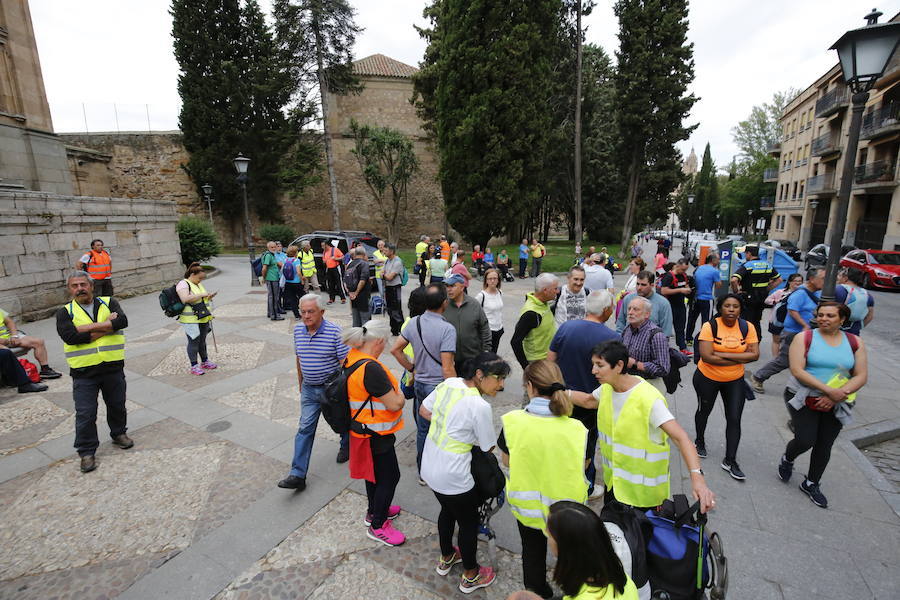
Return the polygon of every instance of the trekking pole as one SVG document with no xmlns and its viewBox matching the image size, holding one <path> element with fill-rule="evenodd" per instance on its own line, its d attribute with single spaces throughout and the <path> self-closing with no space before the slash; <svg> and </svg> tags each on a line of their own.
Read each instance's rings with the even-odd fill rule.
<svg viewBox="0 0 900 600">
<path fill-rule="evenodd" d="M 210 321 L 210 332 L 211 332 L 214 344 L 214 349 L 217 355 L 218 355 L 218 350 L 216 338 L 214 330 L 212 326 L 212 323 Z"/>
</svg>

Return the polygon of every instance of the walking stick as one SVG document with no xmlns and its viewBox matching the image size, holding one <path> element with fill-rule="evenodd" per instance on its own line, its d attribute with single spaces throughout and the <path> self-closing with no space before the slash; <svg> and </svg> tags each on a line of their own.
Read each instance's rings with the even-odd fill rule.
<svg viewBox="0 0 900 600">
<path fill-rule="evenodd" d="M 212 326 L 212 323 L 210 321 L 210 332 L 211 332 L 214 344 L 214 349 L 217 355 L 218 355 L 218 351 L 217 342 L 214 330 Z"/>
</svg>

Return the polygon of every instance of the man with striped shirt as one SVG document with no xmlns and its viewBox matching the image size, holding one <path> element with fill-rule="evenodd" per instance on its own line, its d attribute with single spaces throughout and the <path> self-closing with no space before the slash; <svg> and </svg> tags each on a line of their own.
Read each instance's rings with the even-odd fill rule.
<svg viewBox="0 0 900 600">
<path fill-rule="evenodd" d="M 298 431 L 295 438 L 294 456 L 289 476 L 278 482 L 278 487 L 302 491 L 306 486 L 306 478 L 316 430 L 321 410 L 321 405 L 325 400 L 325 383 L 329 375 L 341 365 L 350 350 L 341 340 L 341 328 L 324 318 L 325 306 L 320 296 L 311 292 L 300 299 L 301 322 L 296 325 L 294 331 L 294 340 L 298 378 L 301 396 L 301 412 Z M 343 434 L 336 462 L 341 463 L 349 460 L 349 435 Z"/>
</svg>

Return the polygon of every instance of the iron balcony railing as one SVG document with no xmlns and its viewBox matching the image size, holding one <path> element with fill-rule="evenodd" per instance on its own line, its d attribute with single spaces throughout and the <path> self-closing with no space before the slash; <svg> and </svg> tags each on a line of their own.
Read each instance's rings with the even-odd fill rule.
<svg viewBox="0 0 900 600">
<path fill-rule="evenodd" d="M 777 181 L 779 172 L 778 168 L 768 168 L 764 170 L 763 177 L 763 182 Z"/>
<path fill-rule="evenodd" d="M 768 154 L 780 154 L 781 150 L 781 141 L 770 141 L 767 146 L 766 150 Z"/>
<path fill-rule="evenodd" d="M 874 183 L 887 183 L 895 181 L 895 175 L 894 164 L 890 161 L 876 161 L 856 167 L 854 179 L 855 183 L 860 185 Z"/>
<path fill-rule="evenodd" d="M 816 102 L 815 113 L 818 118 L 832 112 L 843 105 L 849 104 L 850 99 L 848 89 L 844 87 L 838 87 L 824 95 Z"/>
<path fill-rule="evenodd" d="M 763 197 L 760 201 L 760 209 L 765 210 L 774 209 L 775 201 L 775 197 Z"/>
<path fill-rule="evenodd" d="M 791 170 L 793 164 L 792 161 L 788 161 L 783 165 L 782 170 L 785 171 Z"/>
<path fill-rule="evenodd" d="M 811 143 L 811 152 L 812 156 L 823 156 L 834 152 L 840 150 L 836 142 L 836 136 L 830 133 L 829 133 L 813 139 Z"/>
<path fill-rule="evenodd" d="M 863 118 L 861 132 L 861 137 L 866 138 L 877 134 L 881 131 L 895 126 L 900 125 L 900 103 L 894 103 L 892 102 L 878 109 L 865 114 Z"/>
<path fill-rule="evenodd" d="M 827 173 L 808 178 L 806 188 L 806 194 L 812 194 L 819 193 L 826 191 L 834 190 L 834 172 Z"/>
</svg>

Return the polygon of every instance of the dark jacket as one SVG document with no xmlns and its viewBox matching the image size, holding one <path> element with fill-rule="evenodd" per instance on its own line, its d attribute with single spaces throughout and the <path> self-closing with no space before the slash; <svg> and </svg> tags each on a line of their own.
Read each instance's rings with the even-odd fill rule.
<svg viewBox="0 0 900 600">
<path fill-rule="evenodd" d="M 457 344 L 455 356 L 455 360 L 459 362 L 476 357 L 480 353 L 490 351 L 491 347 L 491 333 L 487 318 L 481 306 L 467 295 L 463 295 L 463 303 L 458 308 L 454 301 L 450 301 L 443 315 L 444 319 L 455 327 L 457 335 Z"/>
</svg>

